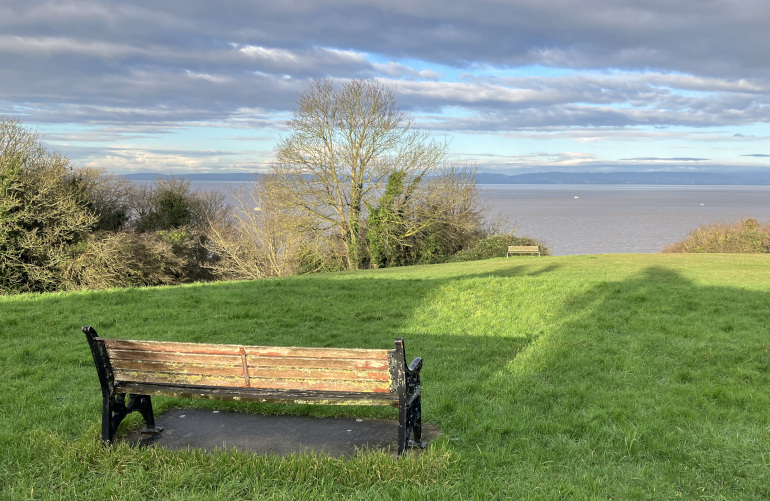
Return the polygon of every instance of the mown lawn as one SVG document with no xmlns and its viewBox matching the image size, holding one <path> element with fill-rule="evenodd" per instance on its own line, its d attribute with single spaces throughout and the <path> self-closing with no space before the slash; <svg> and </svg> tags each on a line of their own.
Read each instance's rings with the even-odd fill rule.
<svg viewBox="0 0 770 501">
<path fill-rule="evenodd" d="M 307 276 L 261 281 L 98 292 L 0 297 L 0 499 L 316 499 L 320 497 L 358 499 L 763 499 L 770 498 L 770 256 L 650 254 L 508 258 L 478 262 Z M 349 460 L 304 455 L 285 458 L 258 456 L 233 450 L 213 454 L 158 449 L 102 448 L 100 441 L 101 394 L 82 325 L 93 325 L 103 337 L 277 345 L 389 348 L 397 335 L 405 338 L 408 357 L 423 356 L 423 420 L 441 427 L 443 434 L 422 456 L 400 459 L 371 451 Z M 305 406 L 266 406 L 156 397 L 156 413 L 180 406 L 260 412 L 395 418 L 395 409 Z M 141 424 L 135 414 L 121 427 L 122 433 Z"/>
</svg>

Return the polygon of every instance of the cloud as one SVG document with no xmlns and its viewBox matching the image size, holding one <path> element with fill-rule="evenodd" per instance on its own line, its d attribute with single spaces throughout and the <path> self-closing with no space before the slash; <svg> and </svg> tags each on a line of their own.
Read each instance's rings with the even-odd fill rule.
<svg viewBox="0 0 770 501">
<path fill-rule="evenodd" d="M 657 157 L 638 157 L 636 158 L 624 158 L 620 161 L 630 161 L 661 162 L 702 162 L 710 160 L 706 158 L 688 157 L 659 158 Z"/>
<path fill-rule="evenodd" d="M 760 0 L 708 2 L 685 0 L 664 4 L 626 0 L 564 0 L 556 3 L 533 0 L 498 1 L 426 0 L 420 2 L 339 0 L 255 3 L 228 1 L 190 4 L 179 0 L 144 5 L 136 2 L 105 3 L 95 0 L 8 0 L 0 10 L 1 32 L 30 37 L 46 34 L 45 26 L 56 26 L 63 35 L 142 46 L 209 46 L 217 41 L 285 50 L 326 47 L 380 54 L 390 59 L 411 58 L 464 67 L 479 63 L 503 66 L 542 65 L 583 69 L 616 68 L 639 70 L 658 69 L 713 76 L 767 76 L 764 46 L 769 15 Z"/>
<path fill-rule="evenodd" d="M 81 165 L 88 167 L 100 167 L 108 164 L 111 170 L 124 173 L 137 172 L 191 173 L 196 172 L 243 172 L 264 171 L 270 166 L 271 157 L 260 157 L 260 151 L 247 154 L 213 150 L 201 150 L 145 149 L 130 145 L 99 149 L 81 148 L 70 148 L 67 152 L 70 160 L 78 160 Z M 263 156 L 267 152 L 261 152 Z"/>
<path fill-rule="evenodd" d="M 42 0 L 12 0 L 0 9 L 0 51 L 6 63 L 0 70 L 0 108 L 13 114 L 13 102 L 53 117 L 62 102 L 94 110 L 93 122 L 105 120 L 99 109 L 115 108 L 114 121 L 147 120 L 209 120 L 213 114 L 222 119 L 244 104 L 275 110 L 289 110 L 310 77 L 382 77 L 398 88 L 404 102 L 415 109 L 440 111 L 446 107 L 465 107 L 479 116 L 464 122 L 466 128 L 506 129 L 510 120 L 495 120 L 495 113 L 512 116 L 526 127 L 611 125 L 616 127 L 658 124 L 699 127 L 767 121 L 768 75 L 750 65 L 756 51 L 752 45 L 738 46 L 739 41 L 763 35 L 764 8 L 745 18 L 742 6 L 684 0 L 664 9 L 625 0 L 566 0 L 558 5 L 536 1 L 424 2 L 337 1 L 331 2 L 276 2 L 259 6 L 226 1 L 221 5 L 197 4 L 193 7 L 174 1 L 146 7 L 135 3 L 105 4 L 91 0 L 71 0 L 66 3 Z M 488 78 L 472 76 L 477 69 L 534 65 L 591 70 L 587 73 L 547 77 Z M 448 81 L 436 65 L 466 69 L 472 75 L 466 82 Z M 745 65 L 745 71 L 712 71 L 715 66 Z M 703 29 L 718 25 L 723 36 L 714 37 Z M 426 67 L 398 62 L 400 58 L 426 62 Z M 163 109 L 181 110 L 169 115 Z M 688 13 L 698 12 L 697 22 Z"/>
<path fill-rule="evenodd" d="M 378 72 L 389 77 L 399 78 L 416 79 L 437 80 L 442 77 L 441 73 L 431 70 L 420 70 L 395 62 L 389 62 L 387 63 L 375 63 L 371 66 Z"/>
<path fill-rule="evenodd" d="M 396 89 L 403 107 L 415 113 L 417 123 L 451 134 L 490 133 L 502 138 L 549 137 L 555 133 L 587 148 L 636 138 L 705 143 L 710 137 L 733 143 L 766 140 L 765 127 L 770 121 L 770 67 L 766 63 L 770 12 L 760 0 L 682 0 L 667 3 L 626 0 L 479 0 L 471 3 L 464 0 L 294 0 L 290 2 L 192 2 L 177 0 L 158 2 L 79 0 L 6 0 L 0 7 L 0 113 L 41 125 L 76 124 L 93 128 L 82 140 L 111 145 L 127 137 L 136 142 L 186 128 L 212 127 L 255 130 L 267 138 L 283 127 L 299 95 L 313 78 L 375 78 Z M 528 157 L 543 162 L 584 162 L 579 155 Z M 170 153 L 156 152 L 158 161 L 201 168 Z M 78 142 L 75 133 L 59 133 L 51 141 Z M 654 153 L 654 158 L 675 159 L 677 152 Z M 735 149 L 733 156 L 767 158 Z M 124 154 L 111 153 L 111 160 L 126 163 Z"/>
</svg>

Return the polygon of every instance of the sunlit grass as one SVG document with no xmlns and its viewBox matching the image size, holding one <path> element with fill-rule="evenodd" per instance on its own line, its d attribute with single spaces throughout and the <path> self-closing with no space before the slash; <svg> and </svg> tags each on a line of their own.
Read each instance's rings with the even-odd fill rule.
<svg viewBox="0 0 770 501">
<path fill-rule="evenodd" d="M 450 498 L 637 499 L 768 499 L 770 493 L 770 260 L 767 255 L 658 255 L 517 257 L 465 263 L 306 276 L 264 281 L 0 298 L 0 448 L 0 498 L 183 499 Z M 213 454 L 122 447 L 106 451 L 99 443 L 101 394 L 88 347 L 80 329 L 91 324 L 105 337 L 257 344 L 389 348 L 397 335 L 405 338 L 408 357 L 424 357 L 424 421 L 441 427 L 443 434 L 423 455 L 400 460 L 373 452 L 348 460 L 309 456 L 265 457 L 232 450 Z M 267 406 L 162 398 L 153 401 L 158 413 L 179 405 L 261 412 L 396 418 L 393 409 L 304 406 Z M 122 431 L 140 425 L 139 416 L 130 416 Z"/>
</svg>

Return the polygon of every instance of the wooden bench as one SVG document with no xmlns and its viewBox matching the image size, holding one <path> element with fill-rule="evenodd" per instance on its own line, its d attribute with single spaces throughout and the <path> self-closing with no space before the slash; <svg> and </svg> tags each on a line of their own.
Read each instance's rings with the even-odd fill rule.
<svg viewBox="0 0 770 501">
<path fill-rule="evenodd" d="M 524 246 L 507 246 L 507 253 L 506 257 L 508 257 L 512 254 L 529 254 L 536 255 L 540 256 L 541 255 L 539 246 L 535 245 L 528 245 Z"/>
<path fill-rule="evenodd" d="M 100 338 L 92 327 L 87 326 L 82 328 L 87 337 L 102 388 L 102 441 L 112 443 L 119 425 L 128 414 L 137 410 L 144 419 L 146 427 L 142 433 L 160 433 L 163 429 L 155 425 L 150 395 L 277 403 L 341 405 L 384 405 L 399 407 L 398 454 L 403 454 L 409 445 L 425 446 L 421 439 L 421 393 L 420 374 L 422 358 L 415 358 L 407 367 L 403 339 L 395 338 L 395 349 L 353 349 L 251 346 L 107 339 Z"/>
</svg>

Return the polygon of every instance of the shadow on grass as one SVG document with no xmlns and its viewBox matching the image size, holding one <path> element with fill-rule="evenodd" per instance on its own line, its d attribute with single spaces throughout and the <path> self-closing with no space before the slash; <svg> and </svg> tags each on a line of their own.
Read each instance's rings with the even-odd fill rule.
<svg viewBox="0 0 770 501">
<path fill-rule="evenodd" d="M 100 416 L 100 392 L 95 370 L 81 327 L 92 324 L 103 337 L 282 346 L 329 346 L 367 348 L 391 348 L 395 337 L 404 337 L 408 357 L 424 357 L 425 422 L 434 422 L 433 407 L 450 410 L 460 403 L 457 386 L 451 384 L 442 392 L 442 381 L 460 380 L 461 394 L 479 371 L 502 368 L 528 341 L 524 338 L 495 338 L 444 325 L 439 317 L 423 322 L 424 315 L 419 310 L 428 302 L 439 300 L 446 288 L 495 277 L 506 278 L 526 275 L 529 267 L 504 262 L 494 272 L 465 273 L 461 267 L 445 276 L 415 275 L 397 279 L 374 273 L 364 279 L 356 275 L 320 275 L 250 282 L 206 284 L 181 287 L 134 289 L 21 297 L 0 303 L 3 313 L 0 320 L 0 353 L 5 375 L 0 384 L 3 394 L 10 396 L 5 405 L 19 409 L 17 413 L 4 415 L 5 429 L 18 437 L 35 429 L 49 429 L 67 436 L 77 436 L 87 422 L 89 432 L 97 433 Z M 320 416 L 345 415 L 395 418 L 394 409 L 309 406 L 275 406 L 158 398 L 155 409 L 160 412 L 179 405 L 273 413 L 311 414 Z M 140 423 L 138 415 L 126 420 L 129 427 Z M 475 335 L 471 343 L 459 335 Z"/>
<path fill-rule="evenodd" d="M 505 457 L 512 453 L 536 464 L 557 461 L 550 474 L 571 478 L 568 489 L 577 495 L 627 498 L 655 491 L 660 498 L 699 497 L 705 491 L 746 499 L 760 499 L 768 494 L 766 462 L 770 431 L 767 413 L 770 403 L 767 387 L 770 382 L 770 294 L 731 286 L 700 285 L 666 267 L 649 267 L 636 277 L 620 282 L 596 282 L 588 289 L 564 302 L 556 316 L 560 318 L 503 370 L 481 385 L 488 392 L 508 387 L 495 406 L 512 405 L 509 420 L 517 424 L 506 427 L 487 424 L 487 430 L 499 439 L 501 431 L 513 439 L 506 445 L 495 446 L 492 440 L 485 440 L 489 447 L 497 447 L 499 465 L 510 463 Z M 536 474 L 522 484 L 537 485 Z M 484 440 L 484 432 L 477 432 L 477 440 Z M 627 478 L 637 478 L 633 489 Z"/>
<path fill-rule="evenodd" d="M 53 465 L 43 450 L 51 444 L 80 439 L 98 443 L 101 399 L 93 363 L 80 327 L 90 323 L 105 337 L 275 345 L 390 348 L 394 337 L 404 337 L 408 357 L 424 357 L 424 421 L 442 427 L 444 445 L 463 459 L 463 474 L 450 479 L 455 492 L 470 492 L 474 496 L 562 498 L 566 493 L 582 499 L 703 498 L 768 499 L 767 453 L 770 436 L 768 385 L 770 381 L 770 294 L 742 287 L 737 276 L 726 277 L 731 285 L 702 285 L 676 270 L 654 265 L 627 279 L 612 280 L 634 268 L 635 261 L 625 260 L 608 274 L 602 259 L 563 261 L 524 259 L 377 273 L 318 275 L 277 280 L 0 299 L 0 395 L 0 443 L 5 453 L 0 474 L 31 467 L 44 472 Z M 255 412 L 395 418 L 392 409 L 303 406 L 261 407 L 235 403 L 229 409 Z M 205 408 L 222 403 L 159 398 L 158 411 L 181 405 Z M 71 473 L 74 482 L 93 477 L 87 473 Z M 38 444 L 32 457 L 24 443 Z"/>
</svg>

